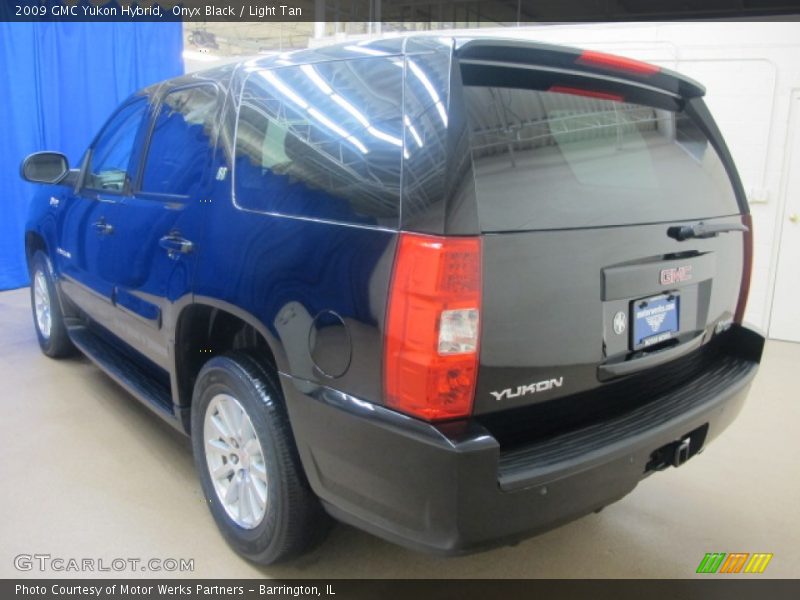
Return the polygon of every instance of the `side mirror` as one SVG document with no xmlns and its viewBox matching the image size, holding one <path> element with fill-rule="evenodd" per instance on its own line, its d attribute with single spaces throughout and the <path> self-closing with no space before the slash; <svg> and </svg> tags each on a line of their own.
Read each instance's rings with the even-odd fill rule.
<svg viewBox="0 0 800 600">
<path fill-rule="evenodd" d="M 21 177 L 30 182 L 37 183 L 56 184 L 63 180 L 69 172 L 69 165 L 66 156 L 60 153 L 46 151 L 34 153 L 25 158 L 21 165 L 20 172 Z"/>
</svg>

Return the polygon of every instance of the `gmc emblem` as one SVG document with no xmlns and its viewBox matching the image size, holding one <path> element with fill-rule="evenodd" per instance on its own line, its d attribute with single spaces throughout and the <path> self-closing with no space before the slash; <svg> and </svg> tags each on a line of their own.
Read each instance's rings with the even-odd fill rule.
<svg viewBox="0 0 800 600">
<path fill-rule="evenodd" d="M 670 285 L 692 280 L 692 266 L 690 265 L 661 270 L 660 273 L 660 281 L 661 285 Z"/>
</svg>

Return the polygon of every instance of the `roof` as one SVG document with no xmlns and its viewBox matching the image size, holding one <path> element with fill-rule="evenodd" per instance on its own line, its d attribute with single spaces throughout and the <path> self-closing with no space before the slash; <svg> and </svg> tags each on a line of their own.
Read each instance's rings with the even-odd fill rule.
<svg viewBox="0 0 800 600">
<path fill-rule="evenodd" d="M 695 97 L 704 95 L 705 89 L 700 83 L 673 71 L 626 58 L 569 47 L 513 38 L 473 36 L 447 36 L 424 34 L 415 34 L 360 41 L 346 41 L 320 47 L 246 59 L 235 65 L 228 65 L 197 72 L 178 79 L 217 79 L 228 76 L 235 69 L 270 68 L 373 56 L 402 56 L 421 52 L 452 51 L 460 60 L 490 64 L 517 65 L 521 67 L 535 66 L 568 70 L 577 74 L 623 79 L 628 82 L 660 90 L 676 97 Z M 582 60 L 590 54 L 594 60 Z"/>
</svg>

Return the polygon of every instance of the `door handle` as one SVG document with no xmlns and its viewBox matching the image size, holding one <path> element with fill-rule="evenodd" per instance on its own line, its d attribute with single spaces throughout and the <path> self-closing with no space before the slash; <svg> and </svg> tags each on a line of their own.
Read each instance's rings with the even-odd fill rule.
<svg viewBox="0 0 800 600">
<path fill-rule="evenodd" d="M 178 255 L 183 254 L 188 254 L 192 252 L 194 248 L 193 242 L 182 237 L 177 233 L 171 233 L 159 239 L 159 246 L 166 250 L 170 258 L 177 258 Z"/>
<path fill-rule="evenodd" d="M 99 234 L 104 235 L 109 235 L 113 233 L 114 229 L 112 225 L 107 223 L 103 217 L 98 222 L 93 223 L 93 227 Z"/>
<path fill-rule="evenodd" d="M 800 220 L 800 215 L 797 214 L 799 213 L 793 213 L 788 217 L 790 222 L 797 224 Z"/>
</svg>

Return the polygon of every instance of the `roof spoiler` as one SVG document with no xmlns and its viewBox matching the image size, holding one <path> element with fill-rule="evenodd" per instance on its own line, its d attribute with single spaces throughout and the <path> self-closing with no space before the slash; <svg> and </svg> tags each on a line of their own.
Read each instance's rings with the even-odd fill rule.
<svg viewBox="0 0 800 600">
<path fill-rule="evenodd" d="M 657 89 L 679 98 L 686 99 L 703 96 L 706 92 L 704 86 L 689 78 L 662 67 L 628 58 L 596 51 L 533 42 L 510 40 L 471 39 L 466 41 L 456 40 L 455 53 L 457 59 L 464 61 L 487 62 L 510 65 L 518 64 L 525 67 L 539 66 L 549 69 L 557 69 L 588 76 L 621 79 L 634 84 Z"/>
</svg>

